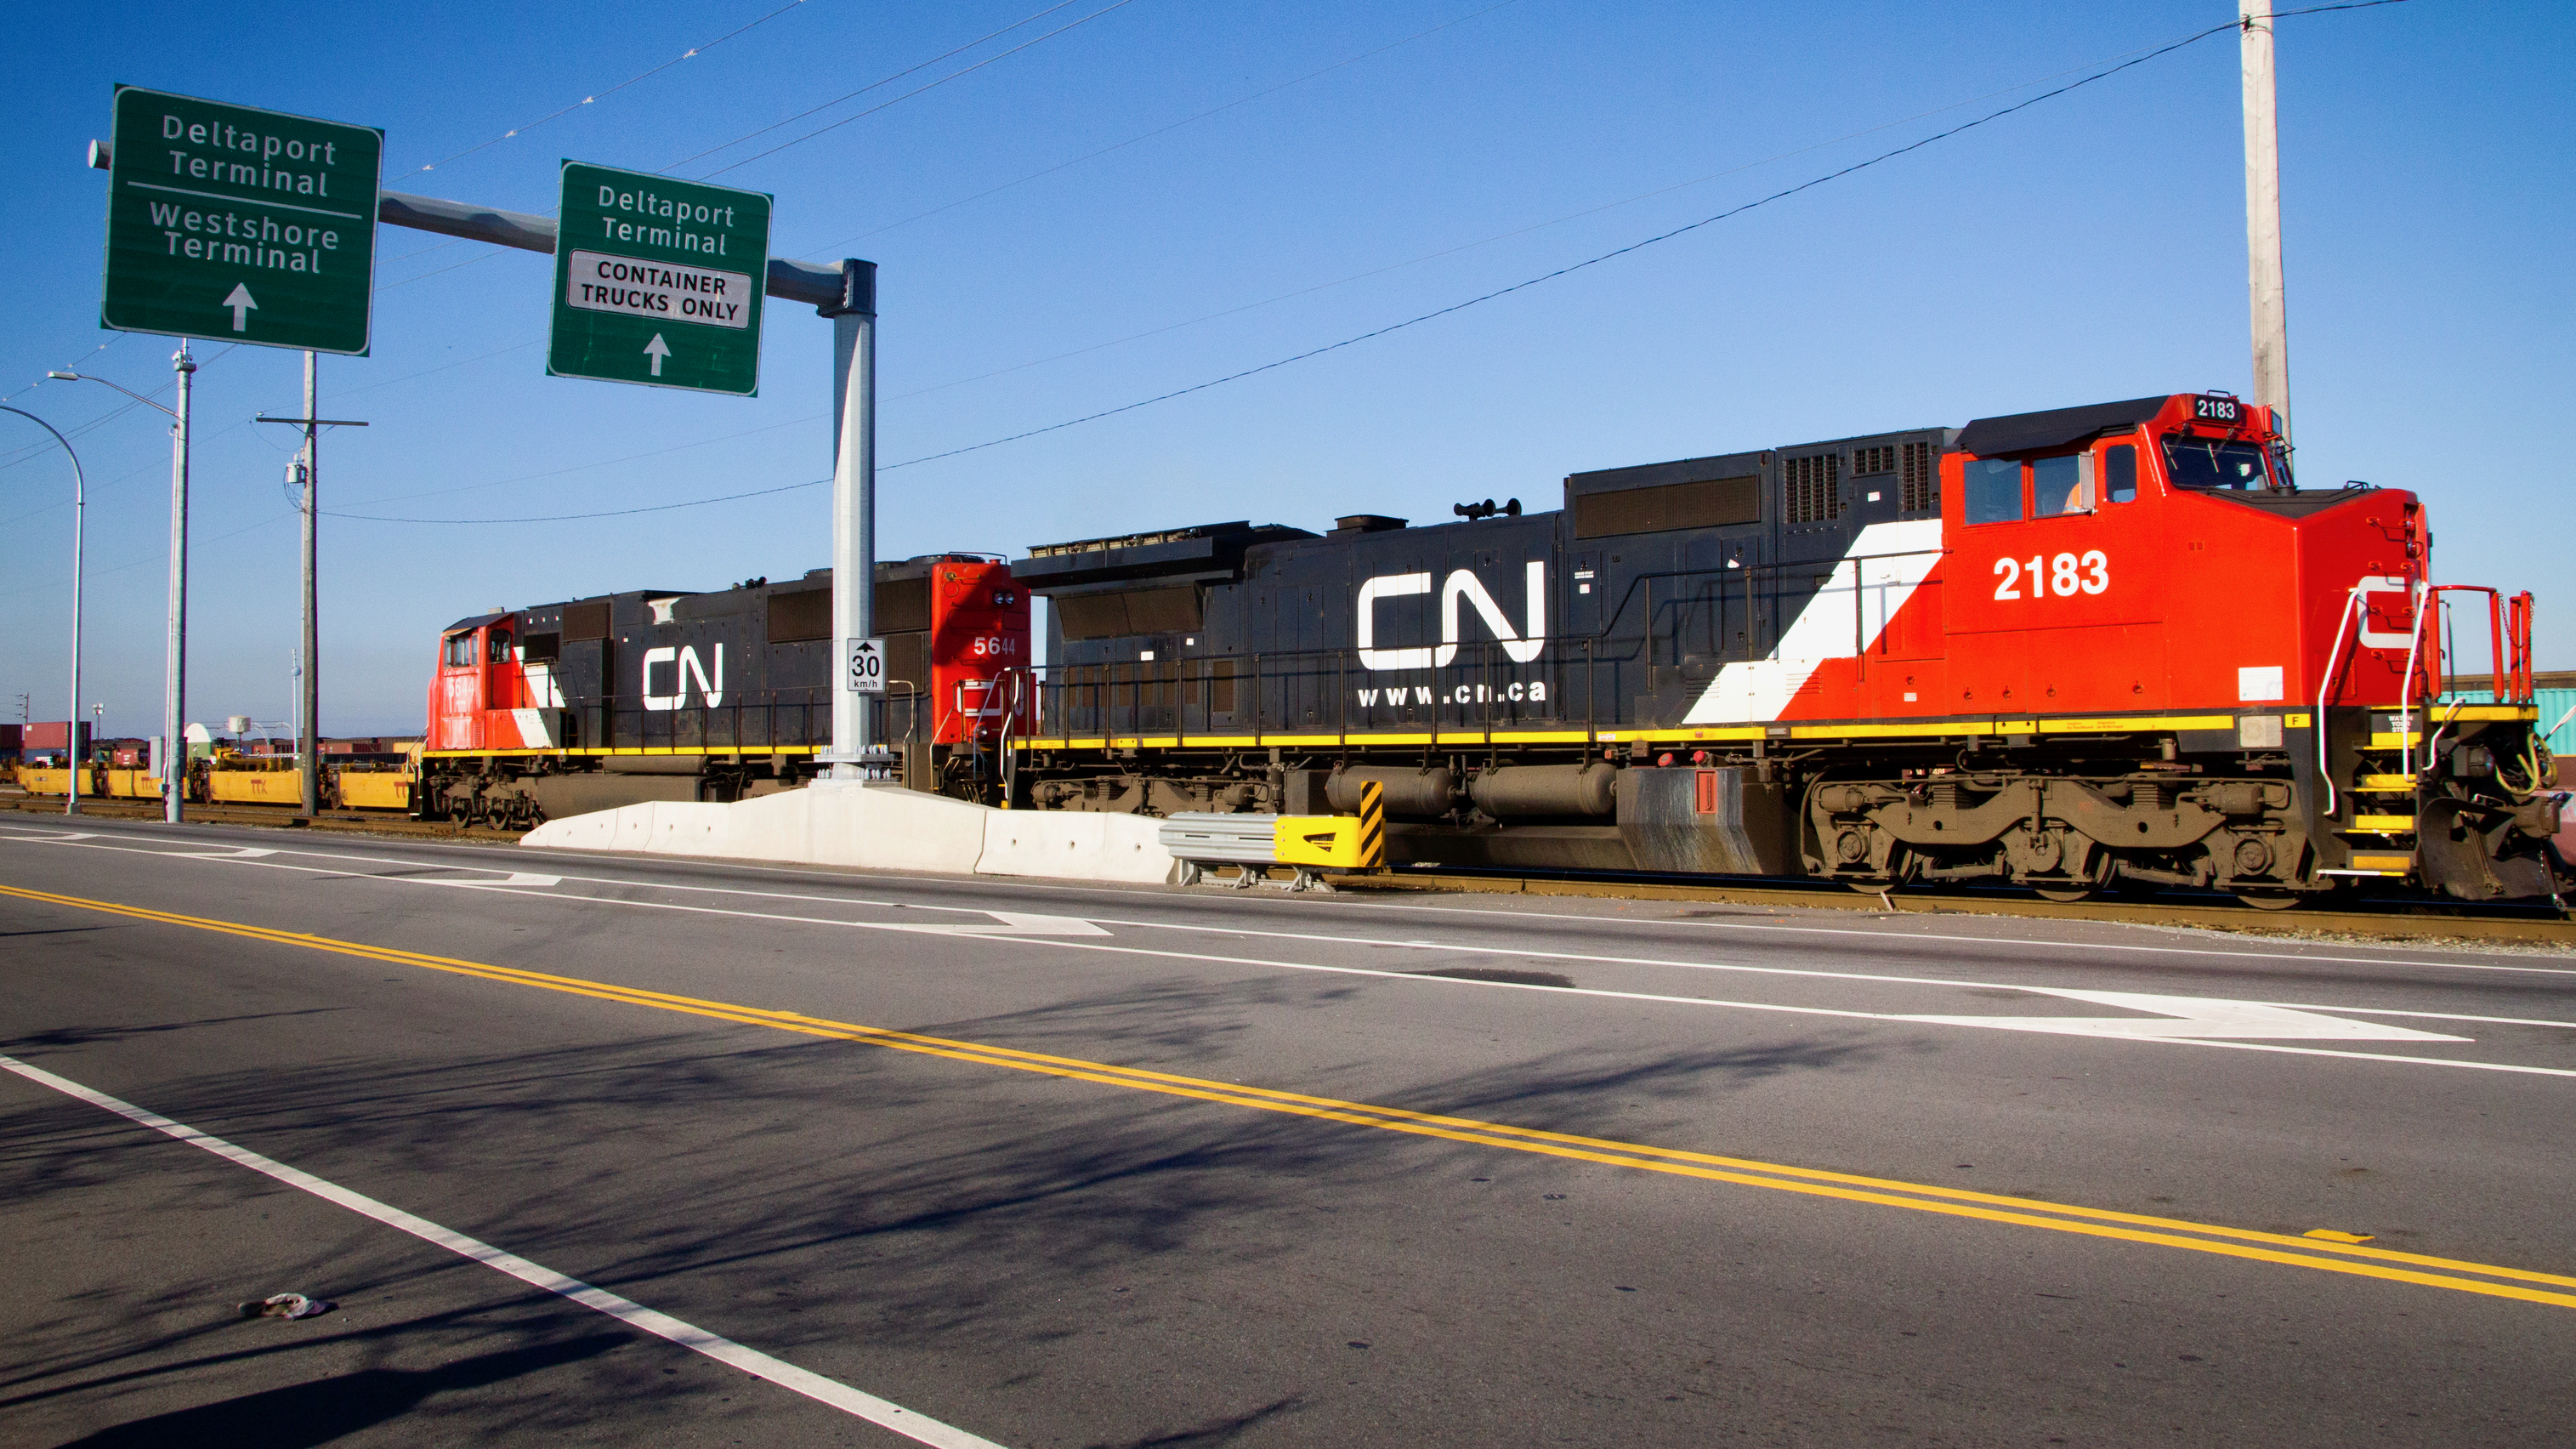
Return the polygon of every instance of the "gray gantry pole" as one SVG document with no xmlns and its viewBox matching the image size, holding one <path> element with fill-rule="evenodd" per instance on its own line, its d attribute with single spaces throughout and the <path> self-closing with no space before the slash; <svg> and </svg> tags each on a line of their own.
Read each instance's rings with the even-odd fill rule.
<svg viewBox="0 0 2576 1449">
<path fill-rule="evenodd" d="M 874 263 L 845 261 L 845 294 L 839 306 L 822 309 L 834 323 L 834 498 L 832 548 L 833 577 L 832 734 L 829 775 L 836 780 L 865 780 L 882 772 L 875 750 L 873 709 L 878 696 L 857 692 L 838 676 L 847 666 L 852 640 L 871 637 L 873 626 L 873 554 L 875 271 Z"/>
<path fill-rule="evenodd" d="M 2278 424 L 2287 435 L 2289 406 L 2285 289 L 2282 248 L 2272 0 L 2243 0 L 2240 14 L 2248 247 L 2248 272 L 2251 319 L 2254 403 L 2278 409 Z"/>
<path fill-rule="evenodd" d="M 70 747 L 77 741 L 80 692 L 82 601 L 83 518 L 85 509 L 85 486 L 77 455 L 62 434 L 42 418 L 18 408 L 0 405 L 0 409 L 26 418 L 45 428 L 64 449 L 74 472 L 75 508 L 72 547 L 72 570 L 69 679 L 70 703 L 67 719 L 67 754 L 72 755 L 65 815 L 79 814 L 81 759 Z"/>
</svg>

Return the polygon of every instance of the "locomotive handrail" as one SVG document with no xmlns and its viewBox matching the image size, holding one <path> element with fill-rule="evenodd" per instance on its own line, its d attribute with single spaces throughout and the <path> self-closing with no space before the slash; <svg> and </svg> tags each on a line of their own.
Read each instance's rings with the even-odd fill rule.
<svg viewBox="0 0 2576 1449">
<path fill-rule="evenodd" d="M 2345 603 L 2339 614 L 2337 633 L 2320 675 L 2315 715 L 2318 775 L 2325 786 L 2324 814 L 2329 818 L 2337 813 L 2337 793 L 2328 754 L 2330 730 L 2326 726 L 2327 697 L 2333 689 L 2336 662 L 2341 653 L 2347 630 L 2357 610 L 2361 609 L 2362 585 L 2357 581 L 2349 589 Z"/>
</svg>

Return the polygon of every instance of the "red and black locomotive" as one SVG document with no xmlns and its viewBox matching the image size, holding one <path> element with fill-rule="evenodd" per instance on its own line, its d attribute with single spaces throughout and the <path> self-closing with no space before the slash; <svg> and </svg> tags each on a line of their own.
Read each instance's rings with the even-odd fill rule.
<svg viewBox="0 0 2576 1449">
<path fill-rule="evenodd" d="M 753 579 L 722 591 L 641 590 L 466 618 L 442 630 L 415 812 L 432 817 L 512 826 L 648 800 L 738 800 L 806 783 L 831 741 L 832 571 L 819 568 L 790 583 Z M 941 554 L 876 565 L 872 625 L 886 642 L 885 693 L 869 698 L 876 738 L 901 751 L 907 784 L 974 795 L 1000 774 L 994 759 L 1016 717 L 1024 730 L 1031 704 L 1009 693 L 1026 685 L 1031 607 L 1004 563 L 985 555 Z"/>
<path fill-rule="evenodd" d="M 2172 395 L 1570 476 L 1561 512 L 1461 504 L 1464 521 L 1419 528 L 1379 515 L 1346 516 L 1328 535 L 1239 523 L 1041 547 L 1013 573 L 1051 604 L 1039 726 L 1018 748 L 1015 790 L 1028 806 L 1101 810 L 1349 810 L 1364 780 L 1382 785 L 1396 862 L 1824 877 L 1872 890 L 1919 882 L 2007 881 L 2071 899 L 2121 881 L 2206 887 L 2281 906 L 2353 881 L 2410 881 L 2472 899 L 2550 896 L 2560 885 L 2552 775 L 2530 700 L 2531 598 L 2431 583 L 2429 522 L 2414 493 L 2368 486 L 2299 487 L 2270 411 L 2223 395 Z M 2492 698 L 2448 695 L 2441 615 L 2465 593 L 2492 648 Z"/>
</svg>

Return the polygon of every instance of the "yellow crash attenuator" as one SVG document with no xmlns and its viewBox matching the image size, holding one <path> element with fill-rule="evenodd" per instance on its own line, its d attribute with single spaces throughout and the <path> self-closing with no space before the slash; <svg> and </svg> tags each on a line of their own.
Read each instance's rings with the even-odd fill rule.
<svg viewBox="0 0 2576 1449">
<path fill-rule="evenodd" d="M 1279 864 L 1356 869 L 1376 868 L 1384 863 L 1383 812 L 1368 808 L 1377 805 L 1376 798 L 1368 798 L 1362 814 L 1350 816 L 1278 816 L 1274 826 L 1274 857 Z M 1372 796 L 1379 787 L 1372 781 L 1367 788 Z"/>
</svg>

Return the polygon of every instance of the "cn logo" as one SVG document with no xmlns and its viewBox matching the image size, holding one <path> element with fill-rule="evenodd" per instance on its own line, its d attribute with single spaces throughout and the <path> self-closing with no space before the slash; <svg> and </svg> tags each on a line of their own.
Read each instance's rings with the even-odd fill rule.
<svg viewBox="0 0 2576 1449">
<path fill-rule="evenodd" d="M 647 711 L 668 712 L 682 708 L 691 678 L 708 707 L 722 706 L 724 691 L 724 667 L 723 644 L 713 645 L 714 672 L 711 679 L 692 646 L 676 647 L 665 646 L 647 650 L 642 657 L 641 695 Z M 655 673 L 657 666 L 674 666 L 673 692 L 666 695 L 655 693 Z"/>
<path fill-rule="evenodd" d="M 1425 572 L 1372 577 L 1361 584 L 1356 601 L 1355 645 L 1364 669 L 1376 672 L 1448 667 L 1455 659 L 1461 637 L 1460 602 L 1470 603 L 1513 662 L 1525 664 L 1536 659 L 1544 647 L 1545 563 L 1533 560 L 1525 565 L 1525 631 L 1515 633 L 1508 618 L 1471 570 L 1453 570 L 1440 588 L 1441 641 L 1436 648 L 1375 648 L 1377 601 L 1432 593 L 1432 574 Z"/>
</svg>

